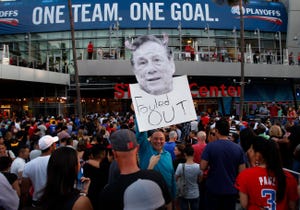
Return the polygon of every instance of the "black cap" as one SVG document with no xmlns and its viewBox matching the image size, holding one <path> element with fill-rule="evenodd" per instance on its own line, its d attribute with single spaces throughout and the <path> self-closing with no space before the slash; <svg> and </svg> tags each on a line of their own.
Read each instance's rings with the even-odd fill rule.
<svg viewBox="0 0 300 210">
<path fill-rule="evenodd" d="M 120 129 L 120 130 L 113 132 L 111 136 L 110 135 L 111 146 L 112 144 L 112 149 L 116 151 L 129 151 L 137 147 L 138 144 L 136 138 L 135 133 L 128 129 Z"/>
</svg>

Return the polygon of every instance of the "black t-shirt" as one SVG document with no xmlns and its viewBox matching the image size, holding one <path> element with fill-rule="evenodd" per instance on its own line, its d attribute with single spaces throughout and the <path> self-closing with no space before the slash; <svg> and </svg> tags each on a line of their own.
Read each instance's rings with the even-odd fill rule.
<svg viewBox="0 0 300 210">
<path fill-rule="evenodd" d="M 2 172 L 2 173 L 6 178 L 11 185 L 18 179 L 17 175 L 13 173 L 7 172 Z"/>
<path fill-rule="evenodd" d="M 163 177 L 159 172 L 152 170 L 141 170 L 137 172 L 132 174 L 127 175 L 123 175 L 121 174 L 118 180 L 111 184 L 106 186 L 100 194 L 98 208 L 100 210 L 123 210 L 124 206 L 124 202 L 123 199 L 124 193 L 127 187 L 137 180 L 140 179 L 146 179 L 151 180 L 158 184 L 160 187 L 162 191 L 165 202 L 167 204 L 171 202 L 171 196 L 166 183 Z"/>
<path fill-rule="evenodd" d="M 110 164 L 107 158 L 106 158 L 101 161 L 99 168 L 96 168 L 88 164 L 84 164 L 83 168 L 83 172 L 85 177 L 89 177 L 91 179 L 91 183 L 89 187 L 88 196 L 90 199 L 92 203 L 94 208 L 96 208 L 98 204 L 98 196 L 101 191 L 107 183 L 108 181 L 109 168 Z"/>
<path fill-rule="evenodd" d="M 79 190 L 75 189 L 73 189 L 73 190 L 69 192 L 62 196 L 56 197 L 58 198 L 53 198 L 52 196 L 42 197 L 42 200 L 40 204 L 41 206 L 33 209 L 40 210 L 53 210 L 51 209 L 60 210 L 72 210 L 74 205 L 80 196 L 80 194 Z"/>
</svg>

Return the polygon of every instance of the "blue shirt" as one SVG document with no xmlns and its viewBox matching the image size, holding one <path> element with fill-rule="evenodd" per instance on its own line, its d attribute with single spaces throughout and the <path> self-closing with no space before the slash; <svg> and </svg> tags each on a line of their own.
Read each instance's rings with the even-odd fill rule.
<svg viewBox="0 0 300 210">
<path fill-rule="evenodd" d="M 202 154 L 202 160 L 208 161 L 209 169 L 207 177 L 206 184 L 207 189 L 210 193 L 219 194 L 234 194 L 238 193 L 237 189 L 234 186 L 235 180 L 239 172 L 239 166 L 245 163 L 245 158 L 244 153 L 242 149 L 238 144 L 234 143 L 229 140 L 217 140 L 207 144 Z"/>
<path fill-rule="evenodd" d="M 165 150 L 163 150 L 163 152 L 159 155 L 161 155 L 160 159 L 156 166 L 153 169 L 161 173 L 165 180 L 168 186 L 172 198 L 175 198 L 176 194 L 176 184 L 175 179 L 174 170 L 172 162 L 172 158 L 169 152 Z M 135 130 L 138 143 L 139 143 L 139 165 L 141 169 L 147 169 L 149 164 L 149 161 L 153 154 L 154 155 L 158 155 L 159 153 L 153 148 L 148 138 L 147 132 L 139 132 L 138 127 L 136 122 L 135 121 L 136 126 L 136 130 Z"/>
<path fill-rule="evenodd" d="M 174 147 L 175 149 L 176 143 L 174 142 L 166 142 L 164 146 L 164 149 L 170 153 L 172 158 L 173 161 L 175 158 Z"/>
</svg>

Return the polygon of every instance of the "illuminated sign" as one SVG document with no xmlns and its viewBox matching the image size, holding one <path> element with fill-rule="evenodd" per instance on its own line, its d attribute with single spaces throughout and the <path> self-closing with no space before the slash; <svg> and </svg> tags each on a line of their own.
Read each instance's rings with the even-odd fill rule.
<svg viewBox="0 0 300 210">
<path fill-rule="evenodd" d="M 132 28 L 146 28 L 151 21 L 151 28 L 177 28 L 180 22 L 182 28 L 205 28 L 206 24 L 209 24 L 210 29 L 224 29 L 231 30 L 235 27 L 239 31 L 240 22 L 239 9 L 237 6 L 219 5 L 210 0 L 193 1 L 180 0 L 175 2 L 168 0 L 158 2 L 144 1 L 139 0 L 135 1 L 130 0 L 126 1 L 107 1 L 87 0 L 72 0 L 72 11 L 74 22 L 74 26 L 76 30 L 86 30 L 109 29 L 113 23 L 114 25 L 117 21 L 121 29 Z M 37 32 L 60 31 L 70 30 L 69 18 L 68 1 L 48 0 L 50 1 L 40 0 L 21 0 L 14 2 L 0 2 L 0 34 L 32 33 Z M 243 12 L 245 19 L 245 30 L 255 30 L 258 26 L 265 31 L 275 32 L 277 31 L 286 32 L 288 18 L 285 6 L 280 2 L 268 2 L 251 0 L 243 6 Z"/>
<path fill-rule="evenodd" d="M 238 86 L 227 86 L 223 84 L 222 84 L 218 86 L 211 86 L 199 85 L 196 83 L 192 83 L 190 84 L 189 84 L 191 92 L 193 98 L 199 98 L 220 97 L 239 97 L 240 95 L 240 87 Z M 114 86 L 115 93 L 114 91 L 114 98 L 119 99 L 127 99 L 131 98 L 131 97 L 129 85 L 130 84 L 118 83 Z"/>
</svg>

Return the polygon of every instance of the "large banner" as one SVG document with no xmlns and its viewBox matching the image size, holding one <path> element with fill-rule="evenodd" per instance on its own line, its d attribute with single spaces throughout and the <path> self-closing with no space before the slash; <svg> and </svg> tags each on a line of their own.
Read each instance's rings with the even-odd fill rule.
<svg viewBox="0 0 300 210">
<path fill-rule="evenodd" d="M 109 1 L 89 0 L 72 0 L 72 10 L 76 30 L 109 29 L 110 27 L 129 28 L 179 28 L 195 28 L 226 29 L 232 30 L 234 27 L 239 31 L 240 23 L 239 9 L 238 6 L 218 5 L 212 0 L 193 0 L 189 1 L 183 0 L 174 1 L 168 0 L 160 1 L 154 0 L 146 1 L 138 0 L 134 1 L 130 0 Z M 0 34 L 9 34 L 57 31 L 65 31 L 70 30 L 68 4 L 67 0 L 9 0 L 0 3 Z M 243 12 L 245 19 L 245 30 L 254 30 L 259 28 L 263 31 L 278 32 L 276 31 L 286 32 L 287 28 L 287 14 L 285 6 L 281 2 L 251 1 L 243 7 Z"/>
<path fill-rule="evenodd" d="M 185 74 L 185 76 L 173 77 L 173 87 L 174 87 L 172 91 L 161 95 L 155 95 L 149 94 L 140 88 L 139 84 L 130 84 L 130 89 L 131 93 L 132 101 L 140 132 L 154 129 L 189 121 L 196 120 L 197 118 L 195 109 L 187 78 Z"/>
</svg>

